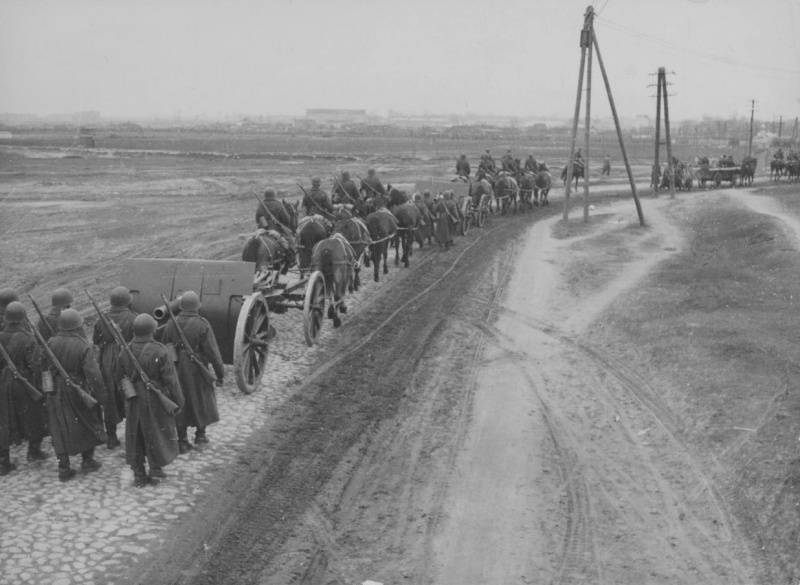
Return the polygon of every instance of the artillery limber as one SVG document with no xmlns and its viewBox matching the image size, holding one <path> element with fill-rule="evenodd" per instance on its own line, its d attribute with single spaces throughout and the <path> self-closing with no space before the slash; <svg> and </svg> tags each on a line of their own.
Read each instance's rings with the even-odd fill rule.
<svg viewBox="0 0 800 585">
<path fill-rule="evenodd" d="M 467 182 L 460 180 L 450 181 L 443 179 L 429 179 L 415 183 L 415 190 L 419 192 L 428 191 L 434 194 L 441 194 L 448 190 L 453 191 L 460 213 L 460 222 L 459 231 L 463 236 L 467 233 L 470 226 L 484 227 L 490 211 L 491 194 L 487 193 L 487 197 L 480 196 L 480 201 L 478 205 L 474 204 L 471 190 L 478 187 L 478 182 L 471 180 Z"/>
<path fill-rule="evenodd" d="M 254 262 L 174 259 L 145 259 L 135 258 L 124 261 L 122 283 L 129 288 L 133 297 L 132 308 L 138 312 L 149 312 L 163 325 L 170 317 L 160 295 L 170 299 L 170 308 L 175 312 L 179 312 L 178 299 L 184 291 L 193 290 L 200 296 L 202 305 L 199 313 L 211 323 L 225 364 L 233 365 L 236 382 L 242 392 L 251 393 L 257 389 L 265 370 L 270 341 L 276 333 L 270 322 L 270 313 L 284 313 L 291 309 L 302 309 L 304 317 L 304 335 L 307 344 L 312 345 L 318 337 L 324 316 L 326 292 L 323 274 L 317 270 L 295 282 L 282 283 L 276 273 L 256 274 Z"/>
<path fill-rule="evenodd" d="M 712 181 L 715 187 L 720 187 L 721 183 L 725 182 L 729 182 L 731 187 L 735 186 L 737 180 L 742 174 L 741 166 L 732 164 L 725 166 L 718 166 L 713 163 L 716 161 L 709 161 L 706 159 L 700 159 L 697 166 L 696 175 L 697 181 L 704 189 L 707 182 Z"/>
</svg>

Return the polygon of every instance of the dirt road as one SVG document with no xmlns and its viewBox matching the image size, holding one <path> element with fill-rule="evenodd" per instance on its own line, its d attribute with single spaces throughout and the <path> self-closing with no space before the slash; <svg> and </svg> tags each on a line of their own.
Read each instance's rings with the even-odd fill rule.
<svg viewBox="0 0 800 585">
<path fill-rule="evenodd" d="M 223 483 L 202 518 L 176 536 L 177 547 L 150 568 L 142 581 L 208 583 L 438 583 L 755 583 L 755 565 L 727 505 L 698 455 L 678 434 L 667 409 L 645 379 L 586 336 L 586 328 L 610 303 L 636 286 L 661 261 L 687 246 L 661 209 L 671 205 L 666 199 L 647 205 L 649 228 L 639 228 L 629 202 L 602 208 L 587 227 L 577 222 L 558 227 L 555 216 L 532 225 L 529 218 L 512 218 L 462 240 L 451 253 L 430 253 L 353 322 L 316 369 L 243 457 L 240 478 Z M 581 265 L 581 256 L 600 241 L 608 245 L 607 260 L 597 264 L 592 282 L 603 284 L 587 291 L 570 277 Z"/>
</svg>

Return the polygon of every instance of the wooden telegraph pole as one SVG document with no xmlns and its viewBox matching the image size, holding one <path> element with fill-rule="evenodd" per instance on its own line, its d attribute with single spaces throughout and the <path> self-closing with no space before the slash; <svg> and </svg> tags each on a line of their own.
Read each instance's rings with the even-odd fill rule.
<svg viewBox="0 0 800 585">
<path fill-rule="evenodd" d="M 673 159 L 672 155 L 669 116 L 668 97 L 665 68 L 661 67 L 659 70 L 659 75 L 661 79 L 663 100 L 664 100 L 664 113 L 665 135 L 668 161 L 667 168 L 670 193 L 671 198 L 675 197 L 674 179 L 676 170 L 673 166 Z"/>
<path fill-rule="evenodd" d="M 584 221 L 588 221 L 589 171 L 590 104 L 592 52 L 596 55 L 598 64 L 602 75 L 620 146 L 640 224 L 644 226 L 645 222 L 641 204 L 637 196 L 635 184 L 624 143 L 620 124 L 608 79 L 593 26 L 594 10 L 592 6 L 588 6 L 585 13 L 584 22 L 580 38 L 581 56 L 578 85 L 569 158 L 567 166 L 567 181 L 565 189 L 565 199 L 563 215 L 564 220 L 568 219 L 571 184 L 579 118 L 584 74 L 586 69 L 587 85 L 587 102 L 585 135 L 586 157 L 584 164 Z M 588 69 L 586 66 L 588 60 Z"/>
<path fill-rule="evenodd" d="M 657 182 L 657 169 L 660 169 L 659 154 L 660 156 L 660 128 L 661 124 L 660 119 L 661 107 L 663 101 L 664 117 L 665 140 L 667 153 L 667 166 L 665 172 L 669 185 L 671 198 L 675 198 L 674 178 L 675 170 L 673 166 L 669 117 L 668 96 L 666 77 L 666 72 L 664 67 L 659 67 L 657 74 L 657 105 L 656 120 L 655 143 L 655 152 L 653 170 L 653 179 Z M 659 185 L 655 184 L 653 188 L 654 196 L 658 191 Z"/>
<path fill-rule="evenodd" d="M 749 130 L 748 153 L 748 157 L 749 159 L 752 155 L 753 129 L 754 117 L 754 99 L 751 102 L 751 113 Z"/>
</svg>

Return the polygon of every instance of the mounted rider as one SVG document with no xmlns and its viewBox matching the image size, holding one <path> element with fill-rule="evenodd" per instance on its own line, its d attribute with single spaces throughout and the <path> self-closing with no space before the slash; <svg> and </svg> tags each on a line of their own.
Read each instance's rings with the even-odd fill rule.
<svg viewBox="0 0 800 585">
<path fill-rule="evenodd" d="M 312 179 L 312 186 L 310 191 L 305 194 L 302 203 L 307 215 L 319 214 L 325 212 L 333 214 L 334 210 L 329 196 L 325 191 L 321 189 L 321 180 L 316 177 Z"/>
<path fill-rule="evenodd" d="M 538 163 L 531 153 L 527 158 L 524 164 L 524 170 L 527 172 L 536 173 L 538 170 Z"/>
<path fill-rule="evenodd" d="M 516 173 L 518 169 L 517 163 L 513 156 L 511 149 L 508 149 L 506 153 L 501 160 L 502 170 L 511 173 Z"/>
<path fill-rule="evenodd" d="M 456 173 L 458 176 L 469 177 L 471 172 L 470 166 L 465 154 L 462 154 L 456 162 Z"/>
<path fill-rule="evenodd" d="M 335 179 L 332 194 L 333 204 L 344 204 L 355 205 L 361 198 L 358 188 L 355 183 L 350 177 L 349 171 L 342 171 L 340 179 Z"/>
<path fill-rule="evenodd" d="M 386 190 L 376 173 L 374 168 L 368 169 L 367 177 L 361 181 L 361 187 L 360 189 L 363 194 L 365 199 L 369 199 L 377 195 L 386 195 Z"/>
<path fill-rule="evenodd" d="M 493 174 L 497 171 L 496 167 L 495 162 L 488 148 L 485 152 L 481 157 L 479 165 L 479 171 L 483 171 L 485 175 L 486 174 Z"/>
<path fill-rule="evenodd" d="M 292 232 L 292 219 L 283 202 L 277 200 L 276 192 L 272 189 L 267 189 L 261 202 L 256 211 L 256 221 L 258 229 L 263 230 L 262 235 L 267 235 L 276 241 L 281 247 L 285 254 L 286 262 L 283 268 L 287 269 L 296 263 L 296 257 L 295 238 Z"/>
</svg>

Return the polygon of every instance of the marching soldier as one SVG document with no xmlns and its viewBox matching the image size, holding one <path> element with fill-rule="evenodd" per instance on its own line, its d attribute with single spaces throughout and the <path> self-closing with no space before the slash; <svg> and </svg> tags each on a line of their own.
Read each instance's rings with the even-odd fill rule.
<svg viewBox="0 0 800 585">
<path fill-rule="evenodd" d="M 312 178 L 312 187 L 310 191 L 304 195 L 302 203 L 307 215 L 320 214 L 324 212 L 333 213 L 333 209 L 330 198 L 326 192 L 321 189 L 321 180 L 318 178 Z"/>
<path fill-rule="evenodd" d="M 106 438 L 97 407 L 88 405 L 86 395 L 102 403 L 105 397 L 102 377 L 91 346 L 83 330 L 83 319 L 76 310 L 68 308 L 60 312 L 58 319 L 58 332 L 46 343 L 53 355 L 70 379 L 66 380 L 55 363 L 50 362 L 50 372 L 53 377 L 55 393 L 47 397 L 48 420 L 54 448 L 58 461 L 59 480 L 68 481 L 77 473 L 70 465 L 70 456 L 82 454 L 81 470 L 86 473 L 97 471 L 102 464 L 94 458 L 95 447 L 105 442 Z"/>
<path fill-rule="evenodd" d="M 104 423 L 107 436 L 107 449 L 113 449 L 121 445 L 117 437 L 117 426 L 125 416 L 124 397 L 116 379 L 116 368 L 120 348 L 116 345 L 112 333 L 105 328 L 100 319 L 95 324 L 93 332 L 93 343 L 99 348 L 98 361 L 106 391 L 106 399 L 103 405 Z M 111 308 L 106 314 L 109 319 L 117 324 L 125 342 L 129 342 L 133 337 L 133 324 L 136 314 L 129 308 L 132 301 L 131 294 L 127 288 L 121 286 L 113 289 L 110 294 Z"/>
<path fill-rule="evenodd" d="M 465 154 L 462 154 L 456 163 L 456 174 L 460 176 L 466 177 L 470 176 L 471 169 L 468 161 Z"/>
<path fill-rule="evenodd" d="M 49 313 L 44 316 L 44 320 L 40 320 L 37 325 L 38 330 L 47 341 L 53 334 L 58 331 L 58 320 L 61 312 L 66 309 L 70 308 L 73 301 L 72 295 L 66 288 L 58 288 L 53 293 L 51 297 L 51 308 Z"/>
<path fill-rule="evenodd" d="M 344 170 L 341 174 L 341 179 L 335 181 L 333 192 L 333 203 L 338 204 L 356 204 L 360 199 L 358 188 L 355 183 L 350 177 L 350 173 Z"/>
<path fill-rule="evenodd" d="M 365 179 L 362 180 L 361 186 L 361 190 L 365 198 L 369 199 L 377 195 L 386 195 L 386 190 L 376 173 L 375 168 L 370 168 Z"/>
<path fill-rule="evenodd" d="M 8 288 L 3 288 L 5 289 L 0 289 L 0 331 L 3 327 L 4 315 L 7 305 L 12 302 L 19 300 L 16 292 L 12 289 Z"/>
<path fill-rule="evenodd" d="M 118 378 L 121 385 L 131 389 L 126 397 L 126 461 L 134 471 L 134 487 L 140 487 L 157 484 L 160 478 L 166 477 L 163 467 L 172 462 L 179 454 L 178 437 L 174 407 L 183 408 L 184 401 L 176 370 L 166 346 L 154 340 L 157 323 L 149 314 L 139 314 L 133 321 L 132 328 L 134 336 L 128 346 L 130 353 L 124 349 L 119 358 Z M 139 367 L 144 372 L 147 381 L 155 387 L 148 387 L 140 372 Z M 145 460 L 149 462 L 149 475 L 145 470 Z"/>
<path fill-rule="evenodd" d="M 187 427 L 196 427 L 194 445 L 207 444 L 206 426 L 219 421 L 219 416 L 214 386 L 222 386 L 224 374 L 223 363 L 213 330 L 207 320 L 198 314 L 200 306 L 200 299 L 194 291 L 187 291 L 180 296 L 180 313 L 166 325 L 163 338 L 165 343 L 175 345 L 177 352 L 177 372 L 185 404 L 177 419 L 178 445 L 180 454 L 186 453 L 194 447 L 188 442 Z M 208 369 L 210 363 L 216 376 L 215 382 Z"/>
<path fill-rule="evenodd" d="M 11 301 L 6 308 L 4 329 L 0 333 L 0 342 L 12 364 L 7 364 L 4 357 L 0 362 L 0 475 L 6 475 L 17 467 L 9 461 L 9 447 L 11 440 L 19 438 L 28 440 L 27 460 L 32 462 L 47 459 L 47 454 L 41 450 L 41 443 L 46 433 L 46 414 L 43 395 L 37 391 L 41 386 L 41 370 L 40 351 L 33 336 L 26 326 L 26 312 L 24 306 L 16 301 Z"/>
</svg>

